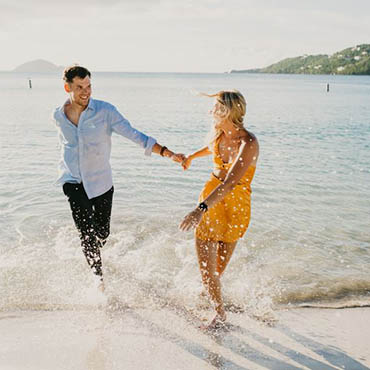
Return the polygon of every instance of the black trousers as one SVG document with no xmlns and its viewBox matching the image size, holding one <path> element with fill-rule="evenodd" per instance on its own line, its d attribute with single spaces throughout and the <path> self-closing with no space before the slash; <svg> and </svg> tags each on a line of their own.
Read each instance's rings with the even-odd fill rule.
<svg viewBox="0 0 370 370">
<path fill-rule="evenodd" d="M 75 225 L 79 232 L 83 252 L 89 265 L 95 274 L 102 277 L 102 265 L 100 249 L 105 243 L 110 233 L 110 221 L 114 188 L 113 187 L 105 193 L 95 198 L 89 199 L 82 184 L 65 183 L 63 186 L 63 192 L 68 198 L 73 218 Z"/>
</svg>

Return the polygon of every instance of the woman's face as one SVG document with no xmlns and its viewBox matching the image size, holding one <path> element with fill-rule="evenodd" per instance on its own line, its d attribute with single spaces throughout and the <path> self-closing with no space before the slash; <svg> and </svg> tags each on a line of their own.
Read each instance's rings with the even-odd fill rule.
<svg viewBox="0 0 370 370">
<path fill-rule="evenodd" d="M 217 128 L 219 126 L 226 116 L 227 112 L 226 107 L 221 103 L 216 100 L 214 104 L 213 108 L 210 113 L 213 115 L 215 122 L 215 127 Z"/>
</svg>

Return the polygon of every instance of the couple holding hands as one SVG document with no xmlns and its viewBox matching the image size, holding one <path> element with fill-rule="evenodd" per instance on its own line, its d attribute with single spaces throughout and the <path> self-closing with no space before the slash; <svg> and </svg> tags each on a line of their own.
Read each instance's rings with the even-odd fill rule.
<svg viewBox="0 0 370 370">
<path fill-rule="evenodd" d="M 210 144 L 188 156 L 174 153 L 154 139 L 133 128 L 115 107 L 109 103 L 91 98 L 91 73 L 84 67 L 76 65 L 64 70 L 64 89 L 70 95 L 65 103 L 54 111 L 53 120 L 57 128 L 61 150 L 61 156 L 57 184 L 63 185 L 63 191 L 69 202 L 75 224 L 80 236 L 82 248 L 88 264 L 101 281 L 101 289 L 104 289 L 100 249 L 105 243 L 110 231 L 110 221 L 114 188 L 110 163 L 111 137 L 113 132 L 123 136 L 144 148 L 146 156 L 155 153 L 179 163 L 187 170 L 195 158 L 213 155 L 214 168 L 210 178 L 201 192 L 198 205 L 184 217 L 179 227 L 183 232 L 195 228 L 195 243 L 202 280 L 207 292 L 215 307 L 216 315 L 207 327 L 212 330 L 224 325 L 226 317 L 221 291 L 220 279 L 228 264 L 238 241 L 246 231 L 250 220 L 251 204 L 251 183 L 255 172 L 259 151 L 258 141 L 255 136 L 244 128 L 243 120 L 246 110 L 246 102 L 241 93 L 235 90 L 219 92 L 213 95 L 206 95 L 215 99 L 215 103 L 212 112 L 214 120 L 213 134 Z"/>
</svg>

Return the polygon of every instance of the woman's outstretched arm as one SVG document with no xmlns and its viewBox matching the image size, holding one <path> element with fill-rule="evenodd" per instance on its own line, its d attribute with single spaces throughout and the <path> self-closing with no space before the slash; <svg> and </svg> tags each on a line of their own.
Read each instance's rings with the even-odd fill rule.
<svg viewBox="0 0 370 370">
<path fill-rule="evenodd" d="M 203 157 L 212 154 L 208 146 L 206 146 L 187 156 L 182 162 L 183 169 L 186 170 L 189 168 L 193 159 Z"/>
</svg>

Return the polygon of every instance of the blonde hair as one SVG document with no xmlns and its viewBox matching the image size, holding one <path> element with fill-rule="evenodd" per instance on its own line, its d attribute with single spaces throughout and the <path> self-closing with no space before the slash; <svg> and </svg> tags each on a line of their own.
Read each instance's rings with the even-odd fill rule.
<svg viewBox="0 0 370 370">
<path fill-rule="evenodd" d="M 216 100 L 220 105 L 218 109 L 213 114 L 221 119 L 227 119 L 231 121 L 234 125 L 236 129 L 244 129 L 244 118 L 246 111 L 246 107 L 247 103 L 243 95 L 237 90 L 222 90 L 215 94 L 202 94 L 202 95 L 214 98 L 216 98 Z M 212 145 L 222 133 L 222 130 L 215 128 L 214 127 L 210 135 L 209 146 L 212 150 Z"/>
</svg>

